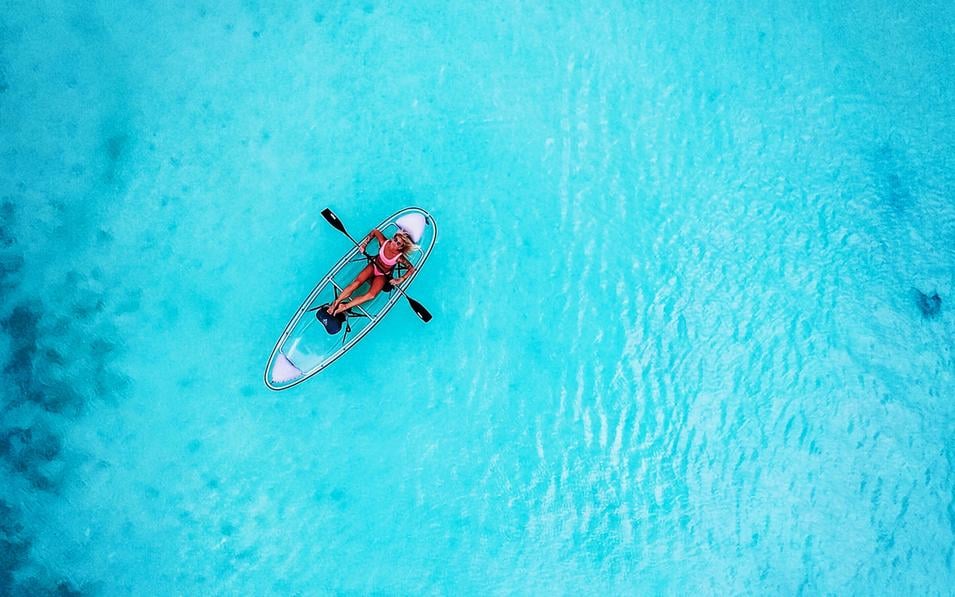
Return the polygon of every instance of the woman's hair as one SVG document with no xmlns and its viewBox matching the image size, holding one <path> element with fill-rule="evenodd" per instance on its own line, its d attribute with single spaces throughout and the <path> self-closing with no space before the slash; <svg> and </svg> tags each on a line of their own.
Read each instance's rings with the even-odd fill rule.
<svg viewBox="0 0 955 597">
<path fill-rule="evenodd" d="M 403 230 L 400 230 L 393 235 L 393 239 L 401 235 L 403 241 L 401 246 L 403 255 L 407 256 L 413 252 L 420 250 L 420 247 L 412 241 L 411 237 Z"/>
</svg>

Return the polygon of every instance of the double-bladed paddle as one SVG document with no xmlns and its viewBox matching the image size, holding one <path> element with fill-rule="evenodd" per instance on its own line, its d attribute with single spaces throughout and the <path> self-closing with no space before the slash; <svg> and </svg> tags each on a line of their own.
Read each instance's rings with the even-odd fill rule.
<svg viewBox="0 0 955 597">
<path fill-rule="evenodd" d="M 403 289 L 397 286 L 391 286 L 396 290 L 400 291 L 407 300 L 410 306 L 417 316 L 425 323 L 429 322 L 432 318 L 430 312 L 419 302 L 407 295 Z M 321 211 L 321 214 L 328 223 L 345 235 L 357 246 L 362 246 L 348 233 L 340 219 L 328 207 Z"/>
</svg>

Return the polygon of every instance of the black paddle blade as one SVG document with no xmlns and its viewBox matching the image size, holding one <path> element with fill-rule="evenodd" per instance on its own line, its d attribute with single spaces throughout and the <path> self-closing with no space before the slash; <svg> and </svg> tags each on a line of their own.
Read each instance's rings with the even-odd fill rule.
<svg viewBox="0 0 955 597">
<path fill-rule="evenodd" d="M 432 319 L 432 315 L 420 303 L 413 299 L 405 295 L 412 309 L 419 317 L 424 323 L 428 323 Z"/>
<path fill-rule="evenodd" d="M 340 220 L 329 208 L 325 208 L 320 214 L 334 227 L 343 233 L 348 234 L 343 224 Z"/>
</svg>

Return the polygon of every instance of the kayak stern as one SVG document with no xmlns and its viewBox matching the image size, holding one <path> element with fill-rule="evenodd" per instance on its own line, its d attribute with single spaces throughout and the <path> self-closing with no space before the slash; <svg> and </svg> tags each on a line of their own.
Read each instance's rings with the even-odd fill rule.
<svg viewBox="0 0 955 597">
<path fill-rule="evenodd" d="M 271 377 L 272 381 L 281 384 L 291 381 L 305 374 L 293 364 L 281 351 L 276 356 L 275 360 L 271 369 Z"/>
</svg>

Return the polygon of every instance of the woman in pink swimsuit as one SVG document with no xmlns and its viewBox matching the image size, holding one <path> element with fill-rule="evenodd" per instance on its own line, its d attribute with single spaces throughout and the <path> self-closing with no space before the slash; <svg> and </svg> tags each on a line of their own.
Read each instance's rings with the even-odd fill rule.
<svg viewBox="0 0 955 597">
<path fill-rule="evenodd" d="M 403 230 L 399 230 L 391 239 L 386 239 L 380 231 L 374 229 L 360 242 L 360 249 L 364 251 L 371 239 L 375 238 L 380 246 L 378 254 L 358 275 L 352 282 L 345 287 L 335 301 L 329 305 L 327 311 L 332 317 L 349 309 L 374 299 L 383 288 L 395 267 L 399 262 L 407 268 L 404 274 L 391 280 L 392 286 L 398 286 L 410 275 L 414 272 L 414 268 L 406 256 L 416 248 L 410 237 Z M 353 292 L 371 278 L 370 289 L 365 293 L 348 302 L 344 302 Z"/>
</svg>

